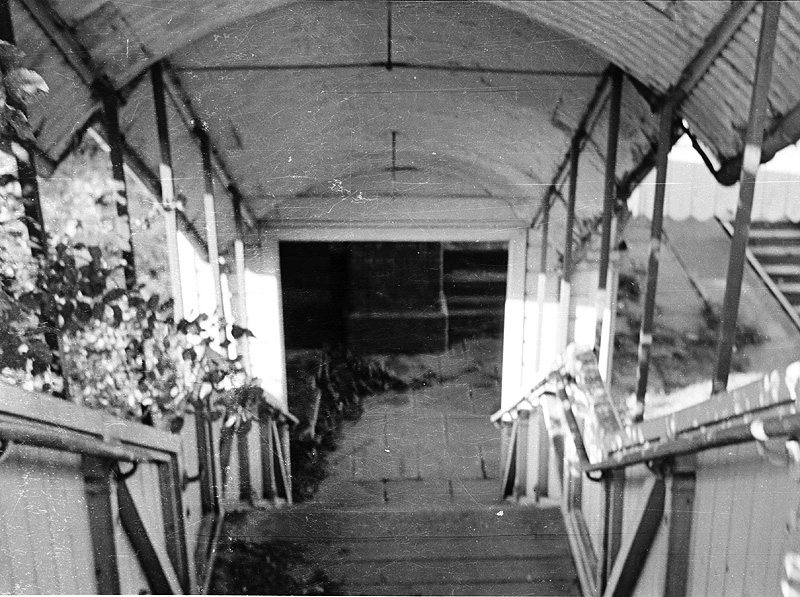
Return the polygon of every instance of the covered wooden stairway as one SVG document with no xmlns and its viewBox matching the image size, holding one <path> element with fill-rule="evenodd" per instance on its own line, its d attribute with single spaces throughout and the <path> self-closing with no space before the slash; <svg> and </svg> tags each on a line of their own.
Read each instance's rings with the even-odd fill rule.
<svg viewBox="0 0 800 597">
<path fill-rule="evenodd" d="M 263 512 L 253 512 L 227 518 L 226 540 L 238 539 L 267 544 L 297 544 L 304 560 L 291 574 L 308 578 L 317 569 L 341 585 L 342 594 L 389 595 L 525 595 L 577 595 L 581 592 L 562 517 L 556 501 L 524 506 L 500 500 L 500 432 L 490 424 L 488 414 L 499 405 L 499 389 L 487 370 L 474 371 L 467 367 L 446 382 L 403 393 L 390 393 L 368 399 L 364 416 L 345 431 L 329 478 L 323 482 L 315 501 Z M 442 361 L 444 377 L 466 353 L 461 347 Z M 466 350 L 492 350 L 497 341 L 465 343 Z"/>
</svg>

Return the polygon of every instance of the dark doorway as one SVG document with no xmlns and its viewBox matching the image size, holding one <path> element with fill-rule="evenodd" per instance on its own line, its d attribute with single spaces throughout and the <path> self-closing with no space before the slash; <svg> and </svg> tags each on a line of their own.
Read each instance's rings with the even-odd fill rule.
<svg viewBox="0 0 800 597">
<path fill-rule="evenodd" d="M 357 353 L 442 353 L 453 343 L 476 337 L 500 337 L 502 333 L 508 257 L 507 243 L 469 242 L 451 243 L 345 242 L 281 242 L 280 249 L 285 341 L 287 349 L 310 349 L 343 346 Z"/>
</svg>

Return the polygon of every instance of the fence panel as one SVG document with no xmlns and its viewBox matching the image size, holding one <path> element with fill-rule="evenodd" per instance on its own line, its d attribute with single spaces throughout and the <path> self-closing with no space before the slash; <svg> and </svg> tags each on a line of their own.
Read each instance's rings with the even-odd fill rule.
<svg viewBox="0 0 800 597">
<path fill-rule="evenodd" d="M 0 562 L 0 593 L 96 594 L 97 588 L 94 573 L 91 565 L 92 551 L 89 539 L 89 520 L 85 497 L 80 456 L 48 449 L 12 445 L 0 467 L 0 545 L 6 546 Z"/>
<path fill-rule="evenodd" d="M 784 554 L 788 543 L 787 526 L 798 507 L 798 484 L 789 476 L 787 468 L 769 464 L 758 453 L 754 443 L 736 447 L 712 450 L 698 456 L 696 495 L 692 534 L 692 555 L 689 568 L 689 595 L 766 595 L 779 594 Z"/>
</svg>

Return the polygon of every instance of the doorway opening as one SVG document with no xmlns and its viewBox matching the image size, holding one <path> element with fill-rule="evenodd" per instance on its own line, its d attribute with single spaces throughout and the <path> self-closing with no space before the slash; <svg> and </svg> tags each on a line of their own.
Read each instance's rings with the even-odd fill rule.
<svg viewBox="0 0 800 597">
<path fill-rule="evenodd" d="M 283 298 L 284 334 L 287 350 L 341 347 L 358 354 L 385 353 L 426 354 L 444 353 L 455 344 L 477 338 L 492 338 L 502 341 L 508 265 L 508 242 L 303 242 L 285 241 L 280 243 L 280 263 Z"/>
</svg>

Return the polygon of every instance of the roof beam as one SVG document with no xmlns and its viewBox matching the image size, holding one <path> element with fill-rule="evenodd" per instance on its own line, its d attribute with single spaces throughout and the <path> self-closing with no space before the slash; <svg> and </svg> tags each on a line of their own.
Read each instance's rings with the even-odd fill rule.
<svg viewBox="0 0 800 597">
<path fill-rule="evenodd" d="M 230 194 L 234 205 L 234 210 L 243 216 L 241 221 L 246 224 L 252 229 L 257 227 L 256 219 L 244 200 L 227 162 L 215 143 L 206 132 L 210 146 L 210 152 L 221 181 Z M 182 107 L 185 113 L 181 115 L 185 125 L 191 134 L 196 135 L 196 131 L 192 125 L 204 121 L 199 115 L 191 98 L 184 88 L 177 73 L 170 63 L 166 59 L 162 61 L 162 66 L 166 76 L 164 80 L 166 86 L 169 90 L 178 109 Z"/>
<path fill-rule="evenodd" d="M 95 65 L 89 53 L 78 41 L 65 24 L 56 10 L 45 0 L 19 0 L 34 20 L 59 51 L 64 59 L 80 78 L 86 86 L 92 88 L 99 84 L 116 93 L 113 85 L 108 77 L 101 68 Z"/>
<path fill-rule="evenodd" d="M 95 64 L 90 54 L 70 31 L 56 10 L 45 0 L 19 0 L 31 16 L 59 51 L 66 62 L 76 73 L 85 85 L 91 89 L 101 87 L 104 91 L 118 95 L 118 91 L 103 69 Z M 242 197 L 226 163 L 216 146 L 212 143 L 212 152 L 226 187 L 231 194 L 234 203 L 242 203 Z M 192 120 L 200 120 L 187 93 L 183 90 L 175 72 L 167 65 L 171 78 L 173 89 L 184 105 Z M 247 206 L 242 204 L 244 219 L 251 227 L 255 227 L 255 219 Z M 87 117 L 87 121 L 95 114 L 94 110 Z"/>
<path fill-rule="evenodd" d="M 706 37 L 701 48 L 683 70 L 678 81 L 668 93 L 676 104 L 680 104 L 690 94 L 705 75 L 713 63 L 725 48 L 758 3 L 755 1 L 750 0 L 746 1 L 736 1 L 729 10 Z"/>
<path fill-rule="evenodd" d="M 160 179 L 141 156 L 135 148 L 131 147 L 129 143 L 123 139 L 122 148 L 125 159 L 125 165 L 126 173 L 133 176 L 137 180 L 152 194 L 156 196 L 160 196 Z M 181 227 L 190 239 L 194 243 L 207 255 L 208 250 L 205 240 L 194 225 L 186 216 L 182 210 L 175 210 Z M 105 151 L 110 150 L 107 140 L 96 130 L 90 126 L 87 131 L 94 141 Z"/>
<path fill-rule="evenodd" d="M 706 37 L 703 45 L 683 70 L 677 82 L 660 100 L 654 110 L 658 110 L 668 100 L 673 101 L 677 111 L 681 103 L 686 100 L 725 48 L 758 3 L 755 1 L 736 1 L 731 8 Z M 625 201 L 655 165 L 657 148 L 654 142 L 638 165 L 626 175 L 619 184 L 618 201 Z M 737 181 L 741 162 L 741 156 L 725 162 L 715 176 L 721 184 L 731 185 Z M 671 145 L 679 138 L 680 132 L 674 129 Z M 728 170 L 734 174 L 726 177 Z M 728 164 L 732 161 L 738 163 Z M 731 178 L 729 183 L 726 178 Z"/>
<path fill-rule="evenodd" d="M 600 104 L 606 90 L 613 69 L 609 67 L 604 71 L 598 84 L 574 132 L 570 143 L 570 147 L 558 167 L 550 185 L 546 193 L 542 204 L 532 220 L 531 227 L 532 229 L 543 215 L 545 201 L 549 203 L 554 195 L 564 200 L 559 188 L 559 184 L 563 183 L 563 177 L 567 171 L 567 167 L 570 162 L 573 149 L 576 145 L 581 152 L 591 134 L 590 119 Z"/>
</svg>

